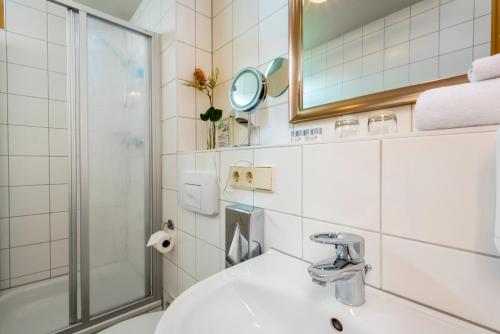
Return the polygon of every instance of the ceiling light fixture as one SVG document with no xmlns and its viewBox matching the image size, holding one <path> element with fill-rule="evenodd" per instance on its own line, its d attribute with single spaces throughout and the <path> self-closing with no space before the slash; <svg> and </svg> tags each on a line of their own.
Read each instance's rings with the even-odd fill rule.
<svg viewBox="0 0 500 334">
<path fill-rule="evenodd" d="M 309 0 L 311 3 L 318 4 L 326 2 L 328 0 Z"/>
</svg>

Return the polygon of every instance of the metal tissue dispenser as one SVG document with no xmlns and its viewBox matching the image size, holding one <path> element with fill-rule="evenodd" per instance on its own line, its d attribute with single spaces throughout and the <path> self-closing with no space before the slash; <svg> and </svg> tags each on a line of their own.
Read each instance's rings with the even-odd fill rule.
<svg viewBox="0 0 500 334">
<path fill-rule="evenodd" d="M 225 258 L 226 268 L 233 266 L 244 261 L 262 254 L 262 250 L 264 241 L 264 213 L 263 209 L 240 204 L 237 204 L 226 207 L 225 228 Z"/>
</svg>

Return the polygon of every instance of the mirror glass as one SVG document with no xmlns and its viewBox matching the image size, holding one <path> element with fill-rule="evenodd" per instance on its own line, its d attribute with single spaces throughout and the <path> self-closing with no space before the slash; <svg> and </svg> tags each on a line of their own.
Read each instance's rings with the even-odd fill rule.
<svg viewBox="0 0 500 334">
<path fill-rule="evenodd" d="M 230 94 L 230 99 L 232 107 L 237 111 L 253 111 L 263 98 L 262 93 L 264 84 L 262 74 L 255 69 L 251 68 L 246 68 L 238 73 L 232 83 Z"/>
<path fill-rule="evenodd" d="M 279 57 L 274 59 L 268 67 L 265 75 L 267 83 L 267 95 L 274 97 L 278 97 L 282 95 L 287 89 L 289 84 L 288 67 L 289 63 L 287 59 L 283 57 Z"/>
<path fill-rule="evenodd" d="M 417 84 L 465 74 L 474 59 L 490 55 L 491 25 L 491 0 L 485 0 L 422 0 L 303 0 L 303 48 L 302 53 L 303 81 L 303 109 Z"/>
</svg>

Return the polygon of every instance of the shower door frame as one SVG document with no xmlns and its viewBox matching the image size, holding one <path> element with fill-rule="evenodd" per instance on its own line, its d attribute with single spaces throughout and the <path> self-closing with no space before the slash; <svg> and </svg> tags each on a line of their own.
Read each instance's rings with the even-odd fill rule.
<svg viewBox="0 0 500 334">
<path fill-rule="evenodd" d="M 145 148 L 146 156 L 145 167 L 147 176 L 145 196 L 145 215 L 147 227 L 144 239 L 144 245 L 151 232 L 162 229 L 161 216 L 161 145 L 160 38 L 158 34 L 136 27 L 125 21 L 69 0 L 47 0 L 67 8 L 68 84 L 70 131 L 70 157 L 71 179 L 69 199 L 70 210 L 69 285 L 69 326 L 54 333 L 60 334 L 79 333 L 92 333 L 123 320 L 162 306 L 161 271 L 161 255 L 149 249 L 145 268 L 149 277 L 146 283 L 151 294 L 142 299 L 94 316 L 90 314 L 89 286 L 90 280 L 89 237 L 88 140 L 87 118 L 88 114 L 87 95 L 88 88 L 87 77 L 87 16 L 91 16 L 122 28 L 142 35 L 148 38 L 149 50 L 149 92 L 150 96 L 148 121 L 149 125 L 146 132 Z M 78 317 L 78 260 L 81 261 L 81 302 L 80 307 L 82 317 Z M 80 259 L 78 257 L 78 232 L 77 221 L 80 217 Z M 80 208 L 78 208 L 78 198 L 80 198 Z"/>
</svg>

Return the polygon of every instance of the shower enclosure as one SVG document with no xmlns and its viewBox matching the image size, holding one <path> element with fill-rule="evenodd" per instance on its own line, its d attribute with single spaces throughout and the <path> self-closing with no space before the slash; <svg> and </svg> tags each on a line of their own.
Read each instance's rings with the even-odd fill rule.
<svg viewBox="0 0 500 334">
<path fill-rule="evenodd" d="M 123 21 L 70 1 L 55 0 L 47 3 L 46 11 L 47 23 L 48 66 L 45 70 L 48 78 L 48 93 L 36 101 L 48 104 L 48 125 L 45 129 L 50 149 L 42 158 L 47 160 L 48 179 L 33 185 L 21 187 L 14 183 L 13 170 L 9 170 L 7 196 L 0 196 L 7 204 L 5 224 L 10 245 L 1 252 L 0 265 L 3 269 L 0 294 L 0 334 L 29 334 L 92 332 L 117 321 L 161 306 L 161 257 L 144 246 L 150 234 L 161 227 L 160 135 L 158 106 L 159 74 L 159 40 L 154 34 L 132 26 Z M 28 98 L 8 86 L 9 109 L 8 138 L 14 142 L 16 131 L 35 131 L 33 126 L 23 126 L 10 122 L 11 99 Z M 10 163 L 22 158 L 40 158 L 40 152 L 19 152 L 13 144 L 4 155 Z M 47 202 L 47 207 L 40 206 L 23 210 L 19 195 L 24 195 L 28 206 L 34 197 Z M 29 241 L 29 236 L 40 230 L 46 220 L 48 238 Z M 57 115 L 66 121 L 59 127 L 51 126 Z M 16 9 L 15 4 L 7 7 L 7 16 Z M 24 177 L 27 181 L 33 173 L 26 173 Z M 47 267 L 40 264 L 47 257 Z M 57 240 L 58 230 L 62 236 Z"/>
</svg>

